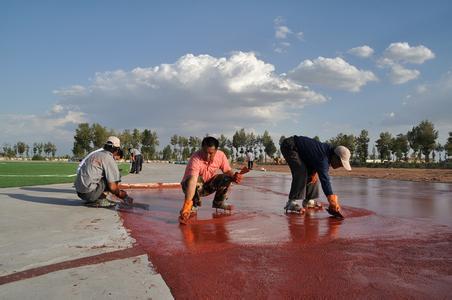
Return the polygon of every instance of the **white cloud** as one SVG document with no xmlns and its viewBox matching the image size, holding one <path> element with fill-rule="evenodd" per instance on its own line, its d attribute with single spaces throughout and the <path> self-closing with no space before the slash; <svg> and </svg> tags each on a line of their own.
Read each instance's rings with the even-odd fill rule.
<svg viewBox="0 0 452 300">
<path fill-rule="evenodd" d="M 275 37 L 278 39 L 286 39 L 288 35 L 292 33 L 292 31 L 286 26 L 276 26 L 275 29 Z"/>
<path fill-rule="evenodd" d="M 101 123 L 105 126 L 116 129 L 131 128 L 149 128 L 157 131 L 161 137 L 174 134 L 203 135 L 207 132 L 230 132 L 235 126 L 262 128 L 297 115 L 304 105 L 325 102 L 326 97 L 282 75 L 276 74 L 274 66 L 256 57 L 254 53 L 237 52 L 228 57 L 217 58 L 209 55 L 184 55 L 174 63 L 135 69 L 129 71 L 123 70 L 96 73 L 90 85 L 77 88 L 81 93 L 74 93 L 74 87 L 57 90 L 61 100 L 51 109 L 51 113 L 43 116 L 11 116 L 0 120 L 2 135 L 5 122 L 10 124 L 9 130 L 16 136 L 20 133 L 38 136 L 42 136 L 43 131 L 60 134 L 64 131 L 71 141 L 75 124 L 85 121 Z"/>
<path fill-rule="evenodd" d="M 384 53 L 384 58 L 386 58 L 396 62 L 407 63 L 421 64 L 428 60 L 432 59 L 436 56 L 430 49 L 422 45 L 411 47 L 408 43 L 404 42 L 400 42 L 396 43 L 391 43 Z"/>
<path fill-rule="evenodd" d="M 302 62 L 294 69 L 289 72 L 289 77 L 297 82 L 305 84 L 316 84 L 331 88 L 345 90 L 353 92 L 358 92 L 361 88 L 363 86 L 372 81 L 376 81 L 379 79 L 370 71 L 360 70 L 339 57 L 331 58 L 318 57 L 317 59 L 311 60 L 305 60 Z"/>
<path fill-rule="evenodd" d="M 300 31 L 301 32 L 296 33 L 296 35 L 299 40 L 303 40 L 304 38 L 304 33 Z"/>
<path fill-rule="evenodd" d="M 390 79 L 393 84 L 402 84 L 415 79 L 419 77 L 420 73 L 418 70 L 412 69 L 408 69 L 398 64 L 393 64 L 391 67 L 391 72 L 390 70 L 389 77 Z"/>
<path fill-rule="evenodd" d="M 278 17 L 273 20 L 275 33 L 274 34 L 277 41 L 276 45 L 274 47 L 274 51 L 278 53 L 285 53 L 291 45 L 291 43 L 287 41 L 294 37 L 299 40 L 303 42 L 304 35 L 302 31 L 297 32 L 293 32 L 285 23 L 285 19 L 281 17 Z"/>
<path fill-rule="evenodd" d="M 349 53 L 360 57 L 365 58 L 372 56 L 374 52 L 374 50 L 370 47 L 366 45 L 362 46 L 349 49 L 348 52 Z"/>
<path fill-rule="evenodd" d="M 59 96 L 76 96 L 85 94 L 87 92 L 85 88 L 86 87 L 84 87 L 80 85 L 74 85 L 69 88 L 68 88 L 61 90 L 54 90 L 53 93 Z"/>
</svg>

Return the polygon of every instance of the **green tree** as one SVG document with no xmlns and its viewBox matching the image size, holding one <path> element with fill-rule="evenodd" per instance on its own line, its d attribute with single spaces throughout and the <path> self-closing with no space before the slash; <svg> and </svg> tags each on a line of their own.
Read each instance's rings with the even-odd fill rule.
<svg viewBox="0 0 452 300">
<path fill-rule="evenodd" d="M 156 155 L 156 148 L 159 144 L 159 140 L 158 137 L 157 132 L 146 129 L 142 132 L 142 141 L 141 139 L 142 148 L 141 148 L 143 156 L 146 160 L 150 159 L 154 159 Z"/>
<path fill-rule="evenodd" d="M 19 155 L 23 157 L 23 155 L 26 150 L 27 145 L 23 142 L 19 141 L 20 142 L 17 142 L 16 146 L 17 152 Z"/>
<path fill-rule="evenodd" d="M 142 137 L 140 130 L 135 128 L 132 133 L 132 139 L 131 143 L 133 148 L 135 148 L 139 149 L 141 143 Z"/>
<path fill-rule="evenodd" d="M 351 156 L 352 157 L 354 157 L 355 147 L 355 138 L 353 134 L 348 135 L 346 134 L 340 133 L 334 138 L 332 138 L 327 142 L 335 147 L 336 147 L 341 145 L 346 147 L 350 150 Z"/>
<path fill-rule="evenodd" d="M 449 136 L 447 142 L 444 147 L 445 149 L 445 150 L 447 157 L 446 159 L 448 160 L 451 155 L 452 157 L 452 132 L 449 132 Z"/>
<path fill-rule="evenodd" d="M 179 139 L 178 134 L 177 136 L 176 134 L 172 136 L 170 140 L 170 144 L 173 146 L 173 150 L 172 154 L 175 159 L 177 159 L 177 152 L 178 152 L 176 147 L 178 144 Z"/>
<path fill-rule="evenodd" d="M 201 139 L 195 136 L 190 136 L 188 141 L 190 148 L 191 146 L 190 152 L 190 156 L 195 152 L 201 148 Z"/>
<path fill-rule="evenodd" d="M 169 145 L 165 146 L 165 147 L 162 152 L 162 159 L 165 160 L 171 160 L 172 158 L 172 154 L 173 156 L 172 150 L 170 145 Z"/>
<path fill-rule="evenodd" d="M 390 151 L 392 140 L 392 135 L 388 132 L 382 132 L 381 134 L 380 132 L 380 137 L 376 142 L 376 147 L 380 153 L 380 157 L 382 161 L 387 160 L 389 160 L 390 156 Z"/>
<path fill-rule="evenodd" d="M 230 146 L 231 142 L 230 141 L 227 137 L 222 134 L 221 134 L 219 138 L 218 137 L 219 145 L 219 149 L 224 152 L 227 157 L 230 158 L 232 151 L 230 150 Z"/>
<path fill-rule="evenodd" d="M 368 145 L 370 140 L 369 138 L 368 131 L 364 129 L 363 129 L 360 134 L 356 139 L 356 150 L 358 158 L 361 163 L 365 163 L 367 159 L 368 155 Z"/>
<path fill-rule="evenodd" d="M 391 150 L 394 154 L 396 157 L 397 161 L 404 159 L 406 162 L 408 158 L 409 146 L 407 136 L 403 134 L 399 134 L 394 138 L 393 139 L 391 145 Z"/>
<path fill-rule="evenodd" d="M 264 147 L 264 150 L 265 154 L 272 158 L 274 158 L 273 157 L 277 150 L 272 138 L 267 130 L 265 130 L 262 136 L 262 143 Z M 266 160 L 265 156 L 264 159 L 265 160 Z"/>
<path fill-rule="evenodd" d="M 416 132 L 417 136 L 416 138 L 420 147 L 420 151 L 421 151 L 425 158 L 426 162 L 429 162 L 430 158 L 430 152 L 434 149 L 436 144 L 436 140 L 438 137 L 438 131 L 434 127 L 433 123 L 429 122 L 428 120 L 424 120 L 416 127 L 418 128 Z"/>
<path fill-rule="evenodd" d="M 95 123 L 91 125 L 91 140 L 92 144 L 95 149 L 102 148 L 104 145 L 108 137 L 110 136 L 111 132 L 108 131 L 107 128 L 97 123 Z"/>
<path fill-rule="evenodd" d="M 244 128 L 243 128 L 238 131 L 235 132 L 232 139 L 232 145 L 236 151 L 236 154 L 238 157 L 239 153 L 243 154 L 243 147 L 247 146 L 246 145 L 247 140 L 247 136 Z"/>
<path fill-rule="evenodd" d="M 85 156 L 87 154 L 92 150 L 91 145 L 91 131 L 90 127 L 88 123 L 80 123 L 77 128 L 75 133 L 74 140 L 73 149 L 72 151 L 74 155 L 75 156 L 80 158 Z M 33 151 L 36 156 L 35 146 L 34 144 Z"/>
</svg>

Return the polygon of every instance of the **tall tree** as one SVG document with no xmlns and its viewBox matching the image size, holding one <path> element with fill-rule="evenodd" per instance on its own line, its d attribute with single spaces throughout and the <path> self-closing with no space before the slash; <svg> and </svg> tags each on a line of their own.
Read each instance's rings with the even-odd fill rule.
<svg viewBox="0 0 452 300">
<path fill-rule="evenodd" d="M 368 131 L 364 129 L 363 129 L 360 134 L 356 139 L 356 149 L 359 161 L 362 163 L 365 163 L 368 156 L 368 144 L 370 139 L 369 138 Z"/>
<path fill-rule="evenodd" d="M 247 138 L 246 133 L 244 128 L 243 128 L 238 131 L 235 132 L 232 139 L 232 144 L 236 151 L 236 154 L 240 153 L 243 154 L 244 152 L 243 147 L 245 147 Z"/>
<path fill-rule="evenodd" d="M 91 131 L 90 127 L 88 123 L 80 123 L 77 128 L 75 134 L 74 139 L 73 152 L 74 156 L 79 157 L 79 158 L 83 157 L 92 150 L 91 145 Z M 35 145 L 33 149 L 34 151 L 35 154 Z"/>
<path fill-rule="evenodd" d="M 387 160 L 389 160 L 391 143 L 392 141 L 392 135 L 388 132 L 382 132 L 381 134 L 380 132 L 380 137 L 376 142 L 376 147 L 380 153 L 380 157 L 382 161 Z"/>
<path fill-rule="evenodd" d="M 178 134 L 177 136 L 176 134 L 172 136 L 170 140 L 170 143 L 173 147 L 173 151 L 172 155 L 177 159 L 177 155 L 178 151 L 177 150 L 176 145 L 178 145 L 179 139 Z"/>
<path fill-rule="evenodd" d="M 222 133 L 218 139 L 219 143 L 219 149 L 223 151 L 228 158 L 230 158 L 231 154 L 232 151 L 229 148 L 231 143 L 229 139 L 225 136 Z"/>
<path fill-rule="evenodd" d="M 428 120 L 424 120 L 417 126 L 418 130 L 416 131 L 417 135 L 416 139 L 417 139 L 418 143 L 420 146 L 420 150 L 424 156 L 427 163 L 431 159 L 429 158 L 431 151 L 435 148 L 436 142 L 437 137 L 438 139 L 438 132 L 434 127 L 433 123 L 429 122 Z"/>
<path fill-rule="evenodd" d="M 272 158 L 274 158 L 273 157 L 277 150 L 272 138 L 267 130 L 265 130 L 262 136 L 262 142 L 264 146 L 264 150 L 265 154 Z"/>
<path fill-rule="evenodd" d="M 340 133 L 335 137 L 330 139 L 328 142 L 329 143 L 334 146 L 339 146 L 341 145 L 346 147 L 350 150 L 351 156 L 352 157 L 354 157 L 355 147 L 355 139 L 354 135 L 351 134 L 349 135 L 341 133 Z"/>
<path fill-rule="evenodd" d="M 27 145 L 23 142 L 19 141 L 20 142 L 17 142 L 16 146 L 17 152 L 19 155 L 23 157 L 23 155 L 26 150 Z"/>
<path fill-rule="evenodd" d="M 92 144 L 95 149 L 102 148 L 110 134 L 110 133 L 107 129 L 107 128 L 97 123 L 95 123 L 91 125 L 91 138 Z"/>
<path fill-rule="evenodd" d="M 163 149 L 162 154 L 162 159 L 165 160 L 171 160 L 172 158 L 172 150 L 170 145 L 168 145 Z"/>
<path fill-rule="evenodd" d="M 146 129 L 142 132 L 142 141 L 141 139 L 142 148 L 141 148 L 143 156 L 146 160 L 150 159 L 154 159 L 156 155 L 156 148 L 159 144 L 158 136 L 156 132 Z"/>
<path fill-rule="evenodd" d="M 139 149 L 140 147 L 142 138 L 140 130 L 135 128 L 132 133 L 132 139 L 131 143 L 133 148 L 135 148 Z"/>
<path fill-rule="evenodd" d="M 452 132 L 449 132 L 449 136 L 447 142 L 444 147 L 445 149 L 445 150 L 447 157 L 447 161 L 452 155 Z"/>
<path fill-rule="evenodd" d="M 195 136 L 190 136 L 189 139 L 189 146 L 191 147 L 190 151 L 190 155 L 191 155 L 195 152 L 200 149 L 201 145 L 201 139 Z"/>
</svg>

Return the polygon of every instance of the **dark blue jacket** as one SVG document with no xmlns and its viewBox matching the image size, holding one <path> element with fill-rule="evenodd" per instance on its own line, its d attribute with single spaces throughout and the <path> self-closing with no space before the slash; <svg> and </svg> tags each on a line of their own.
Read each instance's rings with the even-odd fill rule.
<svg viewBox="0 0 452 300">
<path fill-rule="evenodd" d="M 328 172 L 329 172 L 330 160 L 331 157 L 334 153 L 334 147 L 329 144 L 319 142 L 311 138 L 303 136 L 294 136 L 294 140 L 300 157 L 307 167 L 308 171 L 308 174 L 312 174 L 313 172 L 317 172 L 322 186 L 323 191 L 326 196 L 332 195 L 333 193 Z"/>
</svg>

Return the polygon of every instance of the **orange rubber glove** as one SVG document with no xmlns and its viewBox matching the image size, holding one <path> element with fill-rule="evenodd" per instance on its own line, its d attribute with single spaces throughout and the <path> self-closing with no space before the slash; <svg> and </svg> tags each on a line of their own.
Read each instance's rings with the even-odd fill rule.
<svg viewBox="0 0 452 300">
<path fill-rule="evenodd" d="M 339 212 L 341 208 L 340 207 L 338 199 L 338 196 L 333 194 L 328 196 L 327 197 L 329 204 L 329 209 Z"/>
<path fill-rule="evenodd" d="M 318 180 L 318 176 L 317 172 L 314 172 L 310 177 L 309 185 L 310 184 L 314 185 L 316 184 Z"/>
<path fill-rule="evenodd" d="M 185 201 L 182 210 L 180 211 L 179 222 L 182 224 L 187 224 L 189 217 L 190 219 L 191 209 L 193 205 L 193 201 L 189 200 L 190 201 Z"/>
</svg>

